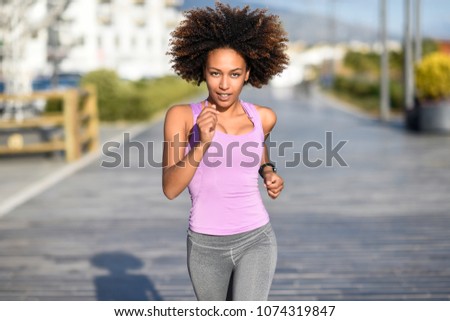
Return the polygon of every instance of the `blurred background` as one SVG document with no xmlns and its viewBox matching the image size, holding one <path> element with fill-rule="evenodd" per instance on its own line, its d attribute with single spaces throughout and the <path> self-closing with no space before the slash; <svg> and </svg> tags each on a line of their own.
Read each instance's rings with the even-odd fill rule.
<svg viewBox="0 0 450 321">
<path fill-rule="evenodd" d="M 133 120 L 151 117 L 153 108 L 144 102 L 149 80 L 162 79 L 173 76 L 166 52 L 171 31 L 182 18 L 181 11 L 198 6 L 213 5 L 214 1 L 168 0 L 103 1 L 72 0 L 8 1 L 1 1 L 0 42 L 0 92 L 11 94 L 25 94 L 36 91 L 76 87 L 83 83 L 99 83 L 103 76 L 119 98 L 110 100 L 102 95 L 106 89 L 97 86 L 101 94 L 99 106 L 101 120 Z M 439 51 L 449 54 L 450 48 L 450 22 L 447 14 L 450 4 L 444 0 L 385 1 L 381 0 L 358 1 L 354 0 L 252 1 L 224 1 L 234 6 L 250 5 L 267 9 L 280 16 L 289 36 L 290 68 L 272 82 L 273 86 L 288 87 L 315 82 L 333 94 L 373 114 L 377 114 L 386 119 L 392 111 L 396 115 L 413 108 L 414 90 L 413 64 L 429 53 Z M 35 103 L 30 106 L 15 107 L 4 103 L 0 105 L 0 113 L 3 118 L 20 118 L 54 109 L 54 103 Z M 131 112 L 124 107 L 130 100 L 137 103 Z"/>
<path fill-rule="evenodd" d="M 204 100 L 206 87 L 189 84 L 174 75 L 167 54 L 171 32 L 181 20 L 183 11 L 195 7 L 215 5 L 211 0 L 0 0 L 0 230 L 0 300 L 195 300 L 185 263 L 185 237 L 190 201 L 186 191 L 170 203 L 161 191 L 163 114 L 170 104 Z M 446 0 L 259 0 L 221 2 L 240 7 L 266 8 L 278 15 L 288 34 L 290 66 L 264 89 L 244 88 L 242 99 L 275 108 L 279 120 L 271 141 L 292 143 L 291 149 L 275 150 L 272 157 L 287 185 L 280 198 L 274 202 L 263 196 L 277 234 L 279 249 L 278 264 L 270 300 L 450 300 L 450 98 L 450 2 Z M 304 161 L 325 160 L 317 169 L 293 162 L 300 154 Z M 312 141 L 323 148 L 307 155 L 301 147 Z M 120 160 L 118 166 L 105 169 L 104 161 Z M 336 146 L 347 166 L 337 162 Z"/>
</svg>

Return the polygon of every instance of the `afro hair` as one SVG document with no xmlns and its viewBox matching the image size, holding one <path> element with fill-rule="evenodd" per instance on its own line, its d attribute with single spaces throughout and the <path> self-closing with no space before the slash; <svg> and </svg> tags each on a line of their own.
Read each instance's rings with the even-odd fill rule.
<svg viewBox="0 0 450 321">
<path fill-rule="evenodd" d="M 280 22 L 278 16 L 269 14 L 266 9 L 259 9 L 251 10 L 249 6 L 232 8 L 228 5 L 216 2 L 215 9 L 210 7 L 192 9 L 184 13 L 185 18 L 171 34 L 170 49 L 168 53 L 171 57 L 172 67 L 176 74 L 187 81 L 196 83 L 200 85 L 204 80 L 204 68 L 209 52 L 218 48 L 230 48 L 241 54 L 250 70 L 249 85 L 259 88 L 268 83 L 272 77 L 282 72 L 287 66 L 289 59 L 286 53 L 287 43 L 287 35 Z"/>
</svg>

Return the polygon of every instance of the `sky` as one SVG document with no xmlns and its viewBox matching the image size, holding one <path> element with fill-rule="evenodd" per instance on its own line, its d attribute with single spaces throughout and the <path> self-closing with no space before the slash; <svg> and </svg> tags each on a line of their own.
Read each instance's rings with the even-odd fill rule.
<svg viewBox="0 0 450 321">
<path fill-rule="evenodd" d="M 379 27 L 379 0 L 274 0 L 247 0 L 249 4 L 255 4 L 270 7 L 278 7 L 294 11 L 311 13 L 323 15 L 329 15 L 334 9 L 336 17 L 341 20 L 355 24 L 360 24 L 375 28 Z M 443 39 L 450 39 L 450 0 L 421 0 L 421 23 L 423 35 Z M 404 0 L 387 0 L 388 29 L 391 34 L 400 35 L 403 33 L 404 23 Z"/>
</svg>

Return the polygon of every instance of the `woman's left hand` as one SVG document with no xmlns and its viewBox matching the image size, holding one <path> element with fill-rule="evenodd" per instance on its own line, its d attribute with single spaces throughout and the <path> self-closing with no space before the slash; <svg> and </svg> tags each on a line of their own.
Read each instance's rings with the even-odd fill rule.
<svg viewBox="0 0 450 321">
<path fill-rule="evenodd" d="M 268 195 L 273 199 L 276 199 L 279 195 L 283 189 L 284 185 L 284 181 L 283 180 L 277 173 L 273 172 L 268 172 L 264 174 L 264 186 L 266 187 Z"/>
</svg>

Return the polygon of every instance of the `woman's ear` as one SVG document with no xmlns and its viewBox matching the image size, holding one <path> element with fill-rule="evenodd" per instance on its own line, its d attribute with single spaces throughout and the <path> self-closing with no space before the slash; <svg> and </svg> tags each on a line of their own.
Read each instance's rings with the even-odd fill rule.
<svg viewBox="0 0 450 321">
<path fill-rule="evenodd" d="M 245 74 L 245 79 L 244 77 L 245 81 L 246 82 L 247 82 L 249 78 L 250 72 L 250 68 L 247 68 L 247 70 Z"/>
</svg>

